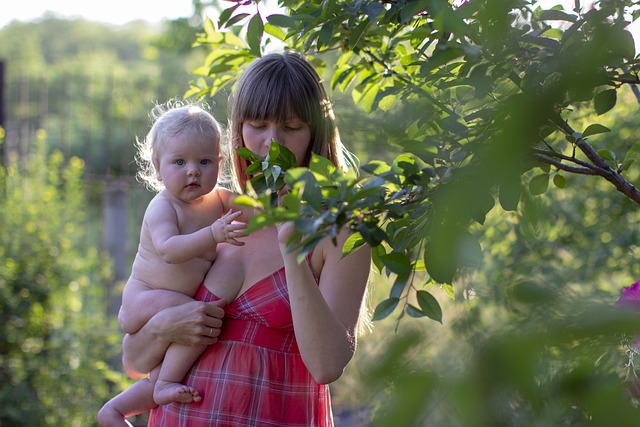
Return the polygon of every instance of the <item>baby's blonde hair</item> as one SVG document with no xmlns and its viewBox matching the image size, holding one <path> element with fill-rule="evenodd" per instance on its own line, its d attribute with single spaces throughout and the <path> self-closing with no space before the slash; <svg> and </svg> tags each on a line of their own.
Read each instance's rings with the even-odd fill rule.
<svg viewBox="0 0 640 427">
<path fill-rule="evenodd" d="M 136 138 L 136 162 L 139 168 L 136 178 L 150 190 L 158 192 L 164 188 L 163 183 L 157 179 L 155 166 L 159 156 L 159 151 L 174 137 L 185 134 L 190 136 L 214 139 L 219 151 L 222 132 L 220 125 L 211 113 L 207 112 L 208 106 L 203 102 L 190 102 L 174 99 L 162 104 L 156 104 L 150 113 L 153 125 L 143 140 Z"/>
</svg>

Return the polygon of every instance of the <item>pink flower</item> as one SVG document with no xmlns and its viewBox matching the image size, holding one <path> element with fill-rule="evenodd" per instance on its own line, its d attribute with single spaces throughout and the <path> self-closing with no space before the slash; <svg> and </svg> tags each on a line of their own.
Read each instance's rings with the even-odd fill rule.
<svg viewBox="0 0 640 427">
<path fill-rule="evenodd" d="M 640 312 L 640 279 L 628 287 L 624 287 L 619 298 L 614 305 L 621 307 L 632 309 Z"/>
</svg>

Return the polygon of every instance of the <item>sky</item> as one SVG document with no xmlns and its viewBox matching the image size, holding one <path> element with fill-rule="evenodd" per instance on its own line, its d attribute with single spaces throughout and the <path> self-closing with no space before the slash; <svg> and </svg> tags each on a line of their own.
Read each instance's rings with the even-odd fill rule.
<svg viewBox="0 0 640 427">
<path fill-rule="evenodd" d="M 186 0 L 0 0 L 0 27 L 4 26 L 13 20 L 26 21 L 40 18 L 46 11 L 50 11 L 62 17 L 82 17 L 88 20 L 120 25 L 134 20 L 141 19 L 154 23 L 160 22 L 164 19 L 172 19 L 190 16 L 192 11 L 192 0 Z M 573 4 L 573 0 L 542 0 L 547 4 Z M 275 3 L 274 0 L 266 3 Z M 583 4 L 589 2 L 583 0 Z"/>
<path fill-rule="evenodd" d="M 1 0 L 0 5 L 0 27 L 4 26 L 13 20 L 27 21 L 39 18 L 48 10 L 62 17 L 82 17 L 88 20 L 120 25 L 134 20 L 141 19 L 154 23 L 160 22 L 164 19 L 172 19 L 190 16 L 192 11 L 192 0 L 186 0 L 56 0 Z"/>
<path fill-rule="evenodd" d="M 173 19 L 190 16 L 192 12 L 192 0 L 0 0 L 0 29 L 13 20 L 28 21 L 40 18 L 47 10 L 64 18 L 82 17 L 88 20 L 109 23 L 115 25 L 121 25 L 135 20 L 142 19 L 152 23 L 158 23 L 165 19 Z M 544 7 L 562 4 L 569 8 L 573 8 L 574 0 L 540 0 L 539 3 Z M 276 0 L 262 1 L 270 11 L 275 11 Z M 639 23 L 634 23 L 632 30 L 637 40 Z M 593 0 L 581 0 L 583 7 L 593 2 Z"/>
</svg>

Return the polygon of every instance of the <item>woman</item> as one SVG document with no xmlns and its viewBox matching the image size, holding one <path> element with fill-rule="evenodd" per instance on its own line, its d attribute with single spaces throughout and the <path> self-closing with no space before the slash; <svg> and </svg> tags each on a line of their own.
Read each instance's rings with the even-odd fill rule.
<svg viewBox="0 0 640 427">
<path fill-rule="evenodd" d="M 328 238 L 320 242 L 305 262 L 297 264 L 296 253 L 289 253 L 287 243 L 293 232 L 293 224 L 287 223 L 257 231 L 244 238 L 245 246 L 219 245 L 217 258 L 195 298 L 202 301 L 160 311 L 139 332 L 125 339 L 125 367 L 131 375 L 147 372 L 158 363 L 165 348 L 173 341 L 190 344 L 218 341 L 201 356 L 183 382 L 197 389 L 203 398 L 197 403 L 163 405 L 151 412 L 150 426 L 269 426 L 331 426 L 332 419 L 328 384 L 338 379 L 355 352 L 357 327 L 370 267 L 370 251 L 365 247 L 342 259 L 342 245 L 347 237 L 347 231 L 341 232 L 337 247 Z M 231 143 L 230 185 L 234 190 L 242 191 L 247 180 L 246 161 L 237 156 L 235 148 L 243 146 L 260 155 L 267 155 L 272 139 L 294 152 L 299 166 L 308 166 L 312 152 L 327 157 L 338 167 L 347 168 L 330 103 L 318 75 L 310 64 L 297 53 L 269 54 L 253 62 L 240 78 L 232 104 L 230 121 Z"/>
</svg>

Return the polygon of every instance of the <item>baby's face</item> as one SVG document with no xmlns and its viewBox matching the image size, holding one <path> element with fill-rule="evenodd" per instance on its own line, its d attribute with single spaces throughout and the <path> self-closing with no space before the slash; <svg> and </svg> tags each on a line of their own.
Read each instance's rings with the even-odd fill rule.
<svg viewBox="0 0 640 427">
<path fill-rule="evenodd" d="M 219 166 L 219 158 L 218 141 L 212 138 L 196 137 L 189 135 L 178 135 L 165 142 L 159 154 L 156 164 L 156 176 L 164 185 L 167 190 L 175 196 L 186 202 L 197 200 L 212 191 L 217 182 Z"/>
</svg>

